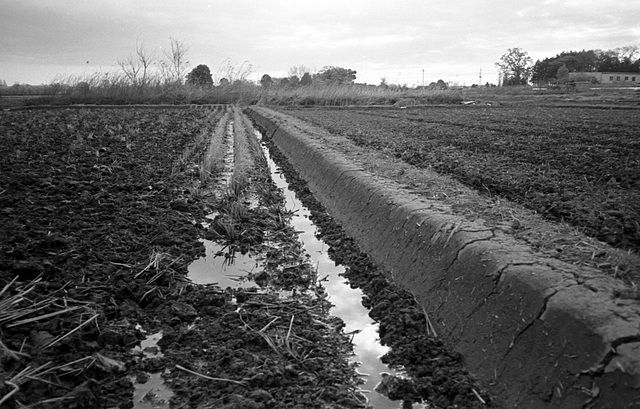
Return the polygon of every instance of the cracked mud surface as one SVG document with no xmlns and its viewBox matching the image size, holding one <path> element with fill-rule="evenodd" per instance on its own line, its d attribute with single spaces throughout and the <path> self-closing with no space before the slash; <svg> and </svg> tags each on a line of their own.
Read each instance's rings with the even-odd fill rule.
<svg viewBox="0 0 640 409">
<path fill-rule="evenodd" d="M 638 321 L 637 290 L 638 257 L 635 252 L 610 246 L 584 234 L 569 225 L 546 220 L 535 213 L 495 196 L 478 195 L 462 185 L 432 174 L 429 170 L 409 165 L 385 152 L 384 148 L 377 151 L 366 143 L 354 142 L 350 136 L 355 132 L 374 144 L 381 140 L 397 139 L 398 124 L 385 129 L 380 120 L 375 126 L 363 122 L 353 127 L 353 121 L 360 119 L 359 110 L 368 111 L 367 116 L 374 116 L 385 109 L 278 109 L 284 113 L 308 119 L 323 128 L 334 129 L 334 133 L 323 132 L 291 117 L 274 116 L 276 123 L 284 124 L 287 132 L 301 135 L 341 153 L 354 163 L 377 176 L 405 184 L 407 189 L 454 208 L 455 214 L 485 226 L 492 231 L 515 239 L 527 249 L 513 261 L 497 269 L 499 282 L 507 270 L 521 266 L 536 266 L 536 257 L 542 256 L 545 260 L 541 271 L 546 277 L 541 281 L 534 280 L 529 283 L 513 281 L 500 287 L 500 292 L 509 291 L 511 284 L 517 284 L 529 305 L 526 316 L 521 317 L 524 326 L 514 321 L 517 352 L 510 346 L 504 350 L 518 357 L 502 375 L 522 380 L 523 365 L 532 365 L 531 370 L 544 376 L 554 371 L 554 363 L 567 367 L 575 376 L 560 383 L 559 388 L 527 386 L 531 398 L 554 405 L 559 401 L 570 406 L 608 407 L 608 401 L 618 404 L 637 402 L 634 394 L 638 362 L 634 355 L 638 329 L 631 324 Z M 612 355 L 604 352 L 624 338 L 624 347 L 616 354 L 618 369 L 614 369 Z M 559 331 L 558 344 L 545 350 L 545 332 Z M 441 226 L 437 228 L 443 242 L 457 231 L 453 222 L 448 229 Z M 562 345 L 562 333 L 571 340 L 567 350 L 581 351 L 578 355 L 565 354 Z M 469 243 L 464 239 L 457 250 L 456 259 Z M 536 356 L 549 359 L 537 369 Z M 440 285 L 454 282 L 454 276 L 441 279 Z M 480 317 L 491 328 L 492 316 Z M 575 317 L 584 316 L 589 323 L 586 327 Z M 509 316 L 508 305 L 490 307 L 501 309 Z M 581 373 L 593 364 L 601 369 Z M 465 292 L 463 286 L 453 291 L 460 296 Z M 435 290 L 422 289 L 430 292 L 428 297 L 439 296 Z M 535 270 L 526 269 L 521 273 L 536 275 Z M 597 329 L 598 336 L 590 340 L 592 330 Z M 476 290 L 472 282 L 466 290 Z M 510 301 L 517 303 L 523 301 L 517 297 Z M 541 296 L 528 297 L 528 292 L 537 294 Z M 498 288 L 492 287 L 488 297 Z M 428 305 L 434 305 L 434 301 L 424 301 Z M 565 399 L 567 392 L 574 395 Z M 607 279 L 607 275 L 620 281 Z"/>
<path fill-rule="evenodd" d="M 409 190 L 451 205 L 456 212 L 471 220 L 480 220 L 526 242 L 546 255 L 565 261 L 592 266 L 631 285 L 640 283 L 640 262 L 637 256 L 640 244 L 640 180 L 639 143 L 634 135 L 639 124 L 635 110 L 616 110 L 580 107 L 544 107 L 523 104 L 497 107 L 428 107 L 403 109 L 377 108 L 313 109 L 279 108 L 283 112 L 321 127 L 334 134 L 333 146 L 343 146 L 342 150 L 371 171 L 406 185 Z M 458 182 L 481 192 L 480 197 L 470 197 L 464 188 L 422 176 L 432 170 L 451 177 Z M 375 164 L 374 156 L 380 161 L 394 163 L 394 167 Z M 523 205 L 514 207 L 508 201 Z"/>
<path fill-rule="evenodd" d="M 347 236 L 341 226 L 328 216 L 323 206 L 313 197 L 305 181 L 299 178 L 294 170 L 277 150 L 272 150 L 297 196 L 311 212 L 313 222 L 319 229 L 317 235 L 330 246 L 329 253 L 334 261 L 347 267 L 345 274 L 351 286 L 362 289 L 364 296 L 363 304 L 370 309 L 370 317 L 379 323 L 381 343 L 390 347 L 391 351 L 382 357 L 383 361 L 393 368 L 403 369 L 411 378 L 393 380 L 390 397 L 404 401 L 406 405 L 415 402 L 427 402 L 435 407 L 447 408 L 451 407 L 468 408 L 493 407 L 491 398 L 465 369 L 461 355 L 448 349 L 432 331 L 425 314 L 410 292 L 388 281 L 384 272 L 365 254 L 360 251 L 355 241 Z"/>
</svg>

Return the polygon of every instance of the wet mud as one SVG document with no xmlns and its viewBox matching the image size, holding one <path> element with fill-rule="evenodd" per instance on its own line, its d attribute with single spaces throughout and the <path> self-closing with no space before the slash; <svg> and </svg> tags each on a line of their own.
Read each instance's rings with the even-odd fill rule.
<svg viewBox="0 0 640 409">
<path fill-rule="evenodd" d="M 284 205 L 283 193 L 271 181 L 261 149 L 248 121 L 237 108 L 221 107 L 206 108 L 54 109 L 3 112 L 0 118 L 0 246 L 0 406 L 10 408 L 31 406 L 47 408 L 157 407 L 180 408 L 367 408 L 357 364 L 352 360 L 353 346 L 341 319 L 331 315 L 331 302 L 290 221 L 292 214 Z M 486 407 L 491 400 L 465 371 L 461 357 L 447 351 L 429 328 L 427 318 L 409 294 L 390 286 L 384 276 L 310 197 L 300 180 L 295 183 L 334 261 L 347 267 L 345 274 L 352 286 L 361 288 L 372 318 L 379 323 L 381 344 L 391 348 L 382 360 L 408 377 L 388 377 L 379 390 L 405 407 L 428 403 L 431 408 Z M 214 279 L 198 285 L 189 268 L 207 255 L 235 262 L 249 256 L 258 268 L 241 268 L 253 284 L 238 286 Z M 225 156 L 233 142 L 234 170 L 224 177 Z M 204 239 L 217 243 L 221 247 L 206 249 Z M 224 137 L 231 128 L 234 138 Z"/>
</svg>

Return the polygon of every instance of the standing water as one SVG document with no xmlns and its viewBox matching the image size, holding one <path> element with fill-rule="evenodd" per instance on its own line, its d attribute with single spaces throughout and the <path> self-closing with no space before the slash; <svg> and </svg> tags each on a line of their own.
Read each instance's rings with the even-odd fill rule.
<svg viewBox="0 0 640 409">
<path fill-rule="evenodd" d="M 316 227 L 310 219 L 310 213 L 295 196 L 284 176 L 270 156 L 267 148 L 263 147 L 274 184 L 284 192 L 286 199 L 285 209 L 293 212 L 292 226 L 298 233 L 301 241 L 309 257 L 309 261 L 317 270 L 317 274 L 332 305 L 331 314 L 342 319 L 345 325 L 343 331 L 352 339 L 354 356 L 352 361 L 357 361 L 364 383 L 361 387 L 371 406 L 376 409 L 398 409 L 398 403 L 375 391 L 375 387 L 381 382 L 383 373 L 396 373 L 381 362 L 380 357 L 389 350 L 378 341 L 378 325 L 369 318 L 368 311 L 362 304 L 363 293 L 358 289 L 351 288 L 346 279 L 342 275 L 345 271 L 344 267 L 338 266 L 329 258 L 326 244 L 315 237 Z M 189 277 L 195 284 L 215 284 L 221 287 L 250 287 L 256 285 L 245 277 L 260 267 L 262 260 L 230 249 L 210 240 L 203 240 L 207 256 L 194 261 L 189 267 Z M 145 379 L 133 379 L 135 387 L 134 409 L 166 408 L 172 393 L 163 383 L 161 373 L 146 374 Z M 216 183 L 225 185 L 229 184 L 233 170 L 233 120 L 227 125 L 225 143 L 227 148 L 224 169 Z M 161 355 L 156 343 L 162 335 L 159 333 L 148 336 L 136 353 L 144 352 L 144 359 L 154 359 Z M 261 140 L 262 135 L 254 130 L 256 137 Z"/>
<path fill-rule="evenodd" d="M 274 184 L 284 192 L 286 199 L 285 209 L 294 213 L 291 221 L 293 228 L 298 232 L 300 239 L 309 257 L 309 261 L 317 270 L 317 277 L 321 279 L 329 300 L 333 305 L 331 311 L 333 315 L 342 319 L 345 325 L 343 330 L 351 339 L 354 346 L 354 355 L 353 360 L 358 362 L 364 383 L 361 387 L 374 409 L 398 409 L 398 402 L 391 401 L 385 396 L 373 390 L 381 382 L 383 373 L 396 373 L 381 362 L 380 357 L 389 350 L 378 341 L 378 325 L 372 321 L 368 315 L 368 310 L 361 304 L 363 293 L 358 289 L 353 289 L 342 275 L 345 271 L 344 267 L 336 265 L 328 256 L 326 244 L 315 237 L 316 227 L 310 219 L 310 213 L 295 196 L 284 176 L 270 156 L 267 149 L 263 146 L 263 151 L 268 163 Z M 228 287 L 249 287 L 256 284 L 248 280 L 242 278 L 261 267 L 261 259 L 255 259 L 249 254 L 244 255 L 237 252 L 230 253 L 225 247 L 211 240 L 204 240 L 206 256 L 193 262 L 189 267 L 189 277 L 195 284 L 216 284 L 223 288 Z M 230 174 L 233 166 L 229 159 L 233 154 L 233 150 L 229 149 L 226 155 L 225 173 Z M 232 135 L 234 125 L 230 123 L 226 135 Z M 261 139 L 262 135 L 254 129 L 256 138 Z M 228 139 L 226 143 L 233 145 Z"/>
<path fill-rule="evenodd" d="M 363 293 L 358 289 L 351 288 L 347 281 L 342 275 L 345 270 L 343 266 L 337 266 L 328 256 L 325 243 L 315 236 L 316 227 L 310 219 L 310 213 L 295 196 L 284 176 L 270 156 L 268 151 L 265 147 L 264 151 L 270 169 L 273 182 L 285 193 L 287 210 L 295 211 L 292 220 L 293 227 L 297 231 L 312 264 L 317 267 L 318 277 L 324 279 L 322 283 L 333 306 L 331 310 L 332 314 L 342 319 L 345 323 L 344 332 L 351 335 L 354 348 L 354 360 L 360 363 L 359 371 L 363 376 L 365 383 L 362 387 L 371 405 L 377 409 L 398 408 L 398 403 L 390 400 L 385 396 L 374 391 L 375 386 L 382 380 L 382 373 L 396 374 L 380 361 L 380 357 L 387 352 L 388 348 L 381 345 L 378 339 L 378 324 L 372 321 L 368 315 L 368 311 L 361 303 Z M 261 139 L 261 134 L 255 130 L 257 138 Z"/>
</svg>

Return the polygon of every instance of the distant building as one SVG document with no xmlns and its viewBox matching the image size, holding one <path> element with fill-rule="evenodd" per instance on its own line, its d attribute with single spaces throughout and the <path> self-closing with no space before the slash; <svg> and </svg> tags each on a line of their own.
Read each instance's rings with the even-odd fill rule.
<svg viewBox="0 0 640 409">
<path fill-rule="evenodd" d="M 605 85 L 640 85 L 640 73 L 630 72 L 574 72 L 569 74 L 569 81 L 588 81 L 590 80 Z"/>
</svg>

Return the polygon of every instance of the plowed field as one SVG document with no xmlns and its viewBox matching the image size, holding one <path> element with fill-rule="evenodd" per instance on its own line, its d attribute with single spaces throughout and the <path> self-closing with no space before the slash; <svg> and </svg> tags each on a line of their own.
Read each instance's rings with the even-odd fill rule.
<svg viewBox="0 0 640 409">
<path fill-rule="evenodd" d="M 435 170 L 489 195 L 509 199 L 539 213 L 549 220 L 566 222 L 590 236 L 616 247 L 636 252 L 640 250 L 640 118 L 637 109 L 609 109 L 594 107 L 547 107 L 527 105 L 499 106 L 477 106 L 388 108 L 304 109 L 285 109 L 284 112 L 344 136 L 365 149 L 384 152 L 418 168 Z"/>
<path fill-rule="evenodd" d="M 340 319 L 330 315 L 331 304 L 289 221 L 292 213 L 284 208 L 284 195 L 273 183 L 260 145 L 247 118 L 236 107 L 180 108 L 124 108 L 23 109 L 0 113 L 0 407 L 85 408 L 130 407 L 179 408 L 367 408 L 355 366 L 349 362 L 352 346 Z M 405 367 L 416 381 L 393 378 L 385 393 L 408 406 L 428 399 L 435 407 L 486 407 L 492 400 L 465 370 L 460 354 L 448 352 L 441 341 L 428 335 L 424 314 L 411 295 L 390 284 L 316 202 L 313 210 L 318 216 L 335 261 L 350 266 L 352 285 L 363 287 L 372 318 L 380 322 L 382 343 L 393 348 L 384 358 L 390 366 Z M 236 288 L 194 284 L 188 278 L 188 265 L 204 253 L 203 237 L 223 244 L 219 256 L 232 261 L 235 254 L 249 253 L 261 258 L 262 266 L 252 274 L 253 288 Z M 230 151 L 234 169 L 226 169 L 225 156 Z"/>
</svg>

